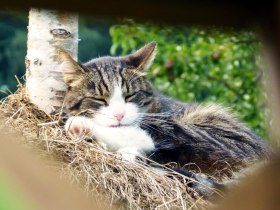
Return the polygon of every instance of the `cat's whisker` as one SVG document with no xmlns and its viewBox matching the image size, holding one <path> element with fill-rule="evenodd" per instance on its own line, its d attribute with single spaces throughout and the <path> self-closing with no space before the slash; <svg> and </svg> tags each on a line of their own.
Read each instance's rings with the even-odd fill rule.
<svg viewBox="0 0 280 210">
<path fill-rule="evenodd" d="M 151 115 L 137 114 L 142 117 L 147 117 L 151 118 L 156 117 L 160 119 L 170 119 L 170 116 L 162 115 Z"/>
<path fill-rule="evenodd" d="M 84 113 L 92 114 L 96 115 L 99 114 L 104 116 L 110 119 L 114 119 L 114 118 L 107 115 L 103 113 L 102 113 L 99 111 L 91 109 L 86 109 L 88 110 L 84 110 L 78 113 L 77 116 L 82 115 Z"/>
<path fill-rule="evenodd" d="M 114 118 L 107 115 L 103 113 L 99 112 L 95 113 L 98 114 L 99 114 L 104 116 L 110 119 L 114 119 Z"/>
<path fill-rule="evenodd" d="M 149 129 L 156 131 L 160 133 L 164 133 L 165 135 L 169 135 L 169 133 L 167 132 L 163 132 L 163 131 L 153 127 L 153 126 L 147 124 L 142 122 L 142 126 L 143 126 Z"/>
<path fill-rule="evenodd" d="M 142 115 L 137 115 L 143 118 L 157 120 L 164 120 L 168 121 L 173 120 L 169 117 L 163 116 L 156 116 Z"/>
<path fill-rule="evenodd" d="M 136 121 L 138 123 L 141 125 L 142 125 L 152 130 L 156 131 L 160 133 L 163 133 L 163 131 L 153 127 L 153 125 L 159 125 L 154 121 L 148 121 L 144 118 L 143 117 L 139 117 Z M 164 133 L 168 135 L 170 135 L 168 131 L 164 130 L 166 131 Z M 170 122 L 162 122 L 168 124 L 172 124 L 172 122 L 168 123 Z"/>
<path fill-rule="evenodd" d="M 172 120 L 156 118 L 151 118 L 145 117 L 143 118 L 142 119 L 142 120 L 147 122 L 154 123 L 159 123 L 157 122 L 164 123 L 170 123 L 170 124 L 174 122 Z"/>
<path fill-rule="evenodd" d="M 163 123 L 172 124 L 173 122 L 172 120 L 168 119 L 157 118 L 148 116 L 139 116 L 138 120 L 145 121 L 143 122 L 148 122 L 152 124 L 157 124 L 158 122 Z"/>
<path fill-rule="evenodd" d="M 169 111 L 165 112 L 157 113 L 152 113 L 142 112 L 144 113 L 138 112 L 140 114 L 154 116 L 170 116 L 170 115 L 175 113 L 179 113 L 181 111 Z"/>
<path fill-rule="evenodd" d="M 163 117 L 167 117 L 171 116 L 168 114 L 151 114 L 137 113 L 140 115 L 146 116 L 150 116 L 154 117 L 155 116 Z"/>
<path fill-rule="evenodd" d="M 166 115 L 170 116 L 172 114 L 176 114 L 181 112 L 185 109 L 181 108 L 177 109 L 179 110 L 173 110 L 164 112 L 156 113 L 142 112 L 140 112 L 140 114 L 153 115 Z"/>
<path fill-rule="evenodd" d="M 139 114 L 139 115 L 141 118 L 142 119 L 149 120 L 153 122 L 155 121 L 166 122 L 172 122 L 174 121 L 169 118 L 167 118 L 163 116 L 155 116 L 143 115 Z"/>
<path fill-rule="evenodd" d="M 160 130 L 153 127 L 153 126 L 146 123 L 142 121 L 141 122 L 137 121 L 139 123 L 144 126 L 148 127 L 148 128 L 156 131 L 160 133 L 162 133 L 164 132 Z"/>
</svg>

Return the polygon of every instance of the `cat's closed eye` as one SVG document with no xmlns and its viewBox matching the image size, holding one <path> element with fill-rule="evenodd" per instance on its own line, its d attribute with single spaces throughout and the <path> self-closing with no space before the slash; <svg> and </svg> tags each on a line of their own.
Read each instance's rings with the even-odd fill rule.
<svg viewBox="0 0 280 210">
<path fill-rule="evenodd" d="M 107 99 L 102 98 L 92 97 L 87 97 L 85 98 L 84 99 L 84 100 L 96 103 L 102 105 L 106 105 L 107 107 L 108 103 L 106 100 Z"/>
<path fill-rule="evenodd" d="M 133 97 L 134 99 L 137 93 L 136 92 L 125 96 L 125 101 L 128 102 L 132 101 L 133 99 Z"/>
</svg>

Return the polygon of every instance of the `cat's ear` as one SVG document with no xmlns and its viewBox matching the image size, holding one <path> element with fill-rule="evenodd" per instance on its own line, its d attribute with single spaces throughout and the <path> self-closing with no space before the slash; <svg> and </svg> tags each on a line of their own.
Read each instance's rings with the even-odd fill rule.
<svg viewBox="0 0 280 210">
<path fill-rule="evenodd" d="M 156 42 L 150 42 L 135 52 L 129 55 L 122 57 L 122 59 L 126 62 L 128 66 L 131 66 L 138 70 L 143 71 L 144 71 L 150 67 L 151 66 L 156 55 L 156 46 L 157 46 Z"/>
<path fill-rule="evenodd" d="M 69 54 L 65 51 L 61 49 L 59 49 L 58 52 L 59 61 L 61 64 L 61 66 L 60 66 L 63 77 L 64 82 L 68 85 L 70 86 L 74 86 L 81 80 L 83 75 L 85 72 L 85 71 Z"/>
</svg>

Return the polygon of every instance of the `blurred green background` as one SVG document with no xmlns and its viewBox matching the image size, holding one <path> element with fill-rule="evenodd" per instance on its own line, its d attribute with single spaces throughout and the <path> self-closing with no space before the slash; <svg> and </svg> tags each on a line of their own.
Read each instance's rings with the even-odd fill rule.
<svg viewBox="0 0 280 210">
<path fill-rule="evenodd" d="M 219 103 L 232 108 L 254 130 L 263 137 L 267 138 L 265 118 L 267 112 L 262 82 L 261 60 L 259 54 L 260 43 L 256 35 L 251 31 L 235 31 L 227 28 L 227 32 L 220 28 L 210 28 L 154 25 L 149 23 L 139 24 L 131 20 L 126 20 L 111 22 L 90 18 L 80 17 L 80 24 L 79 61 L 83 62 L 95 57 L 106 55 L 124 55 L 151 41 L 156 41 L 158 45 L 158 54 L 148 76 L 159 91 L 184 101 L 209 102 Z M 8 90 L 12 92 L 16 90 L 16 81 L 13 76 L 23 77 L 25 70 L 24 60 L 26 53 L 26 43 L 28 19 L 28 13 L 21 13 L 1 12 L 0 17 L 0 89 L 7 92 Z"/>
<path fill-rule="evenodd" d="M 25 190 L 19 184 L 13 175 L 8 172 L 10 171 L 3 170 L 2 166 L 1 165 L 0 174 L 0 210 L 34 210 L 36 209 L 35 205 L 31 202 L 30 198 L 25 194 Z"/>
</svg>

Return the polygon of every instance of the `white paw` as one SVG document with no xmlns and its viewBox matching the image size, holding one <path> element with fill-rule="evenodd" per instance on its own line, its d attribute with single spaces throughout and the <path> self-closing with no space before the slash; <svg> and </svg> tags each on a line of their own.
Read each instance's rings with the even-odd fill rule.
<svg viewBox="0 0 280 210">
<path fill-rule="evenodd" d="M 141 156 L 141 154 L 137 148 L 129 147 L 124 147 L 126 148 L 122 148 L 118 150 L 117 149 L 117 154 L 118 152 L 121 156 L 123 161 L 126 162 L 136 162 L 137 158 L 137 156 Z"/>
<path fill-rule="evenodd" d="M 85 117 L 81 117 L 77 116 L 78 117 L 70 117 L 67 121 L 65 125 L 65 130 L 67 135 L 71 137 L 73 139 L 78 139 L 89 138 L 93 136 L 92 127 L 92 123 L 90 119 Z"/>
</svg>

